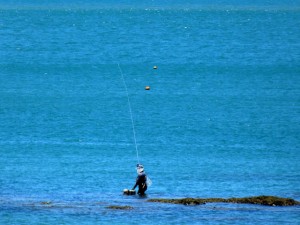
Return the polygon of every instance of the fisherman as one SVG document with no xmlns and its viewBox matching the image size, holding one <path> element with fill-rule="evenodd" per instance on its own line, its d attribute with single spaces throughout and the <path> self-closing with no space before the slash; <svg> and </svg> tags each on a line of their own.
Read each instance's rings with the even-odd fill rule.
<svg viewBox="0 0 300 225">
<path fill-rule="evenodd" d="M 144 171 L 144 168 L 142 164 L 137 164 L 137 172 L 138 174 L 135 185 L 134 186 L 132 189 L 133 191 L 138 185 L 139 187 L 138 194 L 140 195 L 144 195 L 146 190 L 147 190 L 147 177 Z"/>
</svg>

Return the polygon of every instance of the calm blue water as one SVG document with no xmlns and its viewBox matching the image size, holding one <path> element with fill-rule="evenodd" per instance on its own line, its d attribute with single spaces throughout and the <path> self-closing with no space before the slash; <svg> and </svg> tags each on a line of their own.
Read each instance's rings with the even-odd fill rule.
<svg viewBox="0 0 300 225">
<path fill-rule="evenodd" d="M 300 224 L 300 207 L 273 207 L 227 204 L 210 204 L 193 207 L 149 203 L 143 198 L 122 195 L 122 189 L 133 187 L 136 175 L 135 166 L 137 161 L 126 94 L 118 66 L 119 62 L 127 84 L 132 108 L 140 159 L 153 183 L 147 192 L 149 198 L 216 197 L 242 197 L 260 195 L 275 195 L 300 200 L 300 18 L 299 1 L 243 3 L 218 1 L 201 5 L 194 1 L 187 1 L 182 8 L 179 1 L 159 3 L 152 1 L 148 8 L 146 3 L 102 3 L 97 5 L 95 1 L 60 4 L 58 2 L 38 4 L 33 0 L 25 4 L 0 1 L 0 215 L 0 224 L 227 224 Z M 129 205 L 135 208 L 129 211 L 114 211 L 104 208 L 109 205 Z M 53 206 L 41 205 L 45 200 L 53 202 Z M 143 90 L 146 85 L 152 86 L 150 91 Z M 152 69 L 154 65 L 158 66 L 157 70 Z"/>
</svg>

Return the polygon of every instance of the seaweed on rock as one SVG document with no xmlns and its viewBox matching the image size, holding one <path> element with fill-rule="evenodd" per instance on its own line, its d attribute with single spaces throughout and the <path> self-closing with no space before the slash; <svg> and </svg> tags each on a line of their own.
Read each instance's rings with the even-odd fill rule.
<svg viewBox="0 0 300 225">
<path fill-rule="evenodd" d="M 109 209 L 124 210 L 130 210 L 134 208 L 130 206 L 122 206 L 116 205 L 113 205 L 105 207 Z"/>
<path fill-rule="evenodd" d="M 256 197 L 235 198 L 230 198 L 226 199 L 222 198 L 193 198 L 171 199 L 149 199 L 148 202 L 152 202 L 169 203 L 173 204 L 194 205 L 198 205 L 208 203 L 214 203 L 218 202 L 223 203 L 231 203 L 252 204 L 257 204 L 269 206 L 288 206 L 299 205 L 300 203 L 294 199 L 277 197 L 275 196 L 254 196 Z"/>
<path fill-rule="evenodd" d="M 238 198 L 230 198 L 226 201 L 234 203 L 254 204 L 258 204 L 270 206 L 288 206 L 299 205 L 300 203 L 293 199 L 289 198 L 284 198 L 273 196 L 258 196 L 254 197 Z"/>
<path fill-rule="evenodd" d="M 204 199 L 192 198 L 184 198 L 182 199 L 149 199 L 148 202 L 153 202 L 168 203 L 175 204 L 192 205 L 197 205 L 204 204 L 206 203 L 202 200 Z"/>
</svg>

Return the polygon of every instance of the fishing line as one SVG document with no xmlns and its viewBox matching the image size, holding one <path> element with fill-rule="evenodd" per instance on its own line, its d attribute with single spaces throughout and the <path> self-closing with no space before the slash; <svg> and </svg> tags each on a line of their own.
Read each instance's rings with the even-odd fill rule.
<svg viewBox="0 0 300 225">
<path fill-rule="evenodd" d="M 136 138 L 136 134 L 135 129 L 133 117 L 132 109 L 131 105 L 128 91 L 126 83 L 124 77 L 122 70 L 118 62 L 118 67 L 121 75 L 122 77 L 123 82 L 127 97 L 128 105 L 128 107 L 131 119 L 133 135 L 134 142 L 136 151 L 137 161 L 139 164 L 139 156 L 137 144 Z"/>
</svg>

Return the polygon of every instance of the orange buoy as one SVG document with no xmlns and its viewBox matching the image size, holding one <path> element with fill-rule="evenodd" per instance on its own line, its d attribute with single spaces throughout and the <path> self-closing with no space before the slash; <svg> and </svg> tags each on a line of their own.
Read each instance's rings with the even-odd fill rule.
<svg viewBox="0 0 300 225">
<path fill-rule="evenodd" d="M 150 86 L 146 86 L 145 89 L 146 90 L 150 90 Z"/>
<path fill-rule="evenodd" d="M 157 69 L 157 66 L 154 66 L 153 69 Z"/>
</svg>

